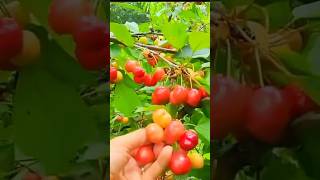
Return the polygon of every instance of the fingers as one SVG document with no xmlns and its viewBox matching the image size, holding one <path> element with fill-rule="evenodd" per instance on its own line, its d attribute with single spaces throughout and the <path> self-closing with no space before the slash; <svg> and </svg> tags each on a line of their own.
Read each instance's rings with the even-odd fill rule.
<svg viewBox="0 0 320 180">
<path fill-rule="evenodd" d="M 156 161 L 151 165 L 143 175 L 143 180 L 152 180 L 157 178 L 166 168 L 169 161 L 171 157 L 172 153 L 173 150 L 171 146 L 165 146 L 162 150 Z"/>
<path fill-rule="evenodd" d="M 136 180 L 141 179 L 141 170 L 136 161 L 132 158 L 131 158 L 124 169 L 124 171 L 126 179 L 131 180 Z"/>
<path fill-rule="evenodd" d="M 119 145 L 127 149 L 129 153 L 136 148 L 137 148 L 147 143 L 148 143 L 146 134 L 146 130 L 144 128 L 142 129 L 137 130 L 125 135 L 117 137 L 111 140 L 110 144 L 111 146 L 115 145 Z"/>
<path fill-rule="evenodd" d="M 114 148 L 110 148 L 110 175 L 114 175 L 119 174 L 120 171 L 122 171 L 123 167 L 127 164 L 131 157 L 126 151 L 125 149 L 120 149 L 122 148 L 117 149 L 113 149 L 117 147 L 112 147 Z"/>
</svg>

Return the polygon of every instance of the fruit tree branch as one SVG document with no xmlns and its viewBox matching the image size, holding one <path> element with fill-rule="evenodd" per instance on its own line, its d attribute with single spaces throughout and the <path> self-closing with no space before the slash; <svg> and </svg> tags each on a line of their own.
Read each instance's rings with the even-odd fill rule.
<svg viewBox="0 0 320 180">
<path fill-rule="evenodd" d="M 168 60 L 165 57 L 161 56 L 158 52 L 154 52 L 157 51 L 173 53 L 177 53 L 177 51 L 176 50 L 164 48 L 156 46 L 147 45 L 139 43 L 135 43 L 134 46 L 140 49 L 147 49 L 154 54 L 155 54 L 165 61 L 165 62 L 174 67 L 178 67 L 178 65 Z M 126 46 L 126 45 L 114 37 L 110 37 L 110 42 L 112 42 Z"/>
<path fill-rule="evenodd" d="M 137 37 L 136 36 L 150 35 L 148 34 L 157 35 L 163 36 L 163 33 L 151 32 L 147 32 L 145 33 L 134 33 L 130 35 Z"/>
<path fill-rule="evenodd" d="M 155 54 L 165 61 L 165 62 L 174 67 L 180 67 L 178 65 L 168 60 L 157 52 L 156 52 L 152 50 L 148 49 L 149 51 L 154 54 Z M 136 45 L 134 46 L 140 49 L 146 49 L 148 48 L 146 48 L 142 46 Z"/>
<path fill-rule="evenodd" d="M 177 53 L 177 50 L 173 49 L 170 49 L 157 46 L 150 45 L 146 45 L 141 43 L 134 43 L 137 45 L 153 50 L 165 52 L 170 53 Z"/>
</svg>

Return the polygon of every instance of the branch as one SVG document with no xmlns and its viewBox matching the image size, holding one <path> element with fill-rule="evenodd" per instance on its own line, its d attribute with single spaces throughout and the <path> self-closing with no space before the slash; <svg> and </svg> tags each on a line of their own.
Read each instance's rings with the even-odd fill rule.
<svg viewBox="0 0 320 180">
<path fill-rule="evenodd" d="M 180 67 L 178 65 L 168 60 L 164 57 L 159 54 L 159 53 L 152 50 L 148 49 L 149 51 L 154 54 L 155 54 L 165 61 L 165 62 L 174 67 Z M 135 47 L 139 48 L 140 49 L 146 49 L 148 48 L 146 48 L 142 46 L 140 46 L 136 44 Z"/>
<path fill-rule="evenodd" d="M 135 43 L 135 45 L 137 45 L 141 47 L 144 47 L 148 49 L 158 51 L 170 53 L 174 54 L 177 53 L 177 50 L 173 49 L 171 49 L 155 46 L 151 45 L 147 45 L 139 43 Z M 122 45 L 126 46 L 126 45 L 114 37 L 110 37 L 110 41 L 118 44 L 122 44 Z"/>
<path fill-rule="evenodd" d="M 135 43 L 134 46 L 140 49 L 148 49 L 151 53 L 156 54 L 167 63 L 172 66 L 175 67 L 179 67 L 178 65 L 170 61 L 164 57 L 162 56 L 157 52 L 154 52 L 157 51 L 159 51 L 173 53 L 177 53 L 177 50 L 169 49 L 156 46 L 147 45 L 139 43 Z M 110 42 L 112 42 L 126 46 L 128 46 L 123 43 L 124 42 L 119 41 L 118 39 L 114 37 L 110 37 Z M 156 50 L 154 51 L 152 50 Z"/>
<path fill-rule="evenodd" d="M 137 37 L 135 36 L 140 36 L 152 34 L 155 35 L 159 35 L 163 36 L 163 33 L 151 32 L 148 32 L 144 33 L 133 33 L 130 35 Z"/>
<path fill-rule="evenodd" d="M 170 53 L 177 53 L 177 50 L 173 49 L 170 49 L 157 46 L 150 45 L 146 45 L 141 43 L 135 43 L 136 45 L 147 48 L 153 50 L 165 52 Z"/>
</svg>

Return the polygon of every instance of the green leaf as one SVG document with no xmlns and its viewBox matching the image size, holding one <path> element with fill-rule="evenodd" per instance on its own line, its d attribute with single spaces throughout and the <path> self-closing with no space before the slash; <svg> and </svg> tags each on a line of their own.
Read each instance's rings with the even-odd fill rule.
<svg viewBox="0 0 320 180">
<path fill-rule="evenodd" d="M 209 119 L 204 116 L 203 116 L 201 120 L 200 121 L 200 122 L 195 128 L 197 132 L 198 132 L 200 136 L 204 138 L 207 142 L 210 142 L 210 119 Z"/>
<path fill-rule="evenodd" d="M 208 58 L 210 55 L 210 49 L 208 48 L 204 49 L 202 49 L 197 51 L 192 54 L 192 58 Z"/>
<path fill-rule="evenodd" d="M 68 169 L 71 165 L 71 161 L 75 156 L 76 152 L 88 141 L 92 138 L 95 132 L 95 127 L 92 116 L 88 108 L 84 103 L 75 88 L 55 77 L 41 65 L 37 64 L 24 69 L 20 72 L 14 102 L 14 106 L 13 120 L 15 124 L 14 138 L 17 145 L 25 154 L 40 160 L 48 173 L 59 173 Z"/>
<path fill-rule="evenodd" d="M 113 2 L 113 4 L 126 9 L 129 9 L 140 12 L 140 13 L 144 13 L 146 12 L 142 9 L 136 6 L 132 5 L 128 3 L 117 2 Z"/>
<path fill-rule="evenodd" d="M 210 98 L 208 97 L 209 98 L 205 98 L 201 100 L 201 108 L 204 113 L 207 117 L 210 117 Z"/>
<path fill-rule="evenodd" d="M 51 0 L 35 0 L 31 1 L 27 0 L 20 0 L 21 5 L 32 13 L 32 15 L 34 15 L 39 23 L 44 26 L 47 30 L 51 32 L 54 38 L 58 42 L 60 46 L 62 46 L 65 51 L 68 52 L 69 55 L 73 56 L 74 54 L 75 45 L 72 37 L 70 36 L 63 36 L 53 32 L 49 27 L 48 20 L 48 9 L 51 3 Z"/>
<path fill-rule="evenodd" d="M 301 6 L 294 8 L 292 12 L 295 18 L 319 18 L 320 16 L 320 1 L 317 1 L 312 3 L 306 4 L 305 4 Z"/>
<path fill-rule="evenodd" d="M 292 78 L 293 82 L 297 82 L 300 86 L 315 102 L 320 105 L 320 90 L 319 92 L 320 86 L 320 79 L 319 77 L 305 76 L 300 76 L 298 77 Z"/>
<path fill-rule="evenodd" d="M 286 179 L 295 180 L 310 180 L 312 179 L 307 176 L 302 168 L 296 166 L 296 164 L 292 164 L 291 162 L 285 161 L 281 158 L 277 157 L 272 157 L 272 159 L 268 161 L 268 162 L 263 170 L 261 174 L 261 180 L 282 180 Z"/>
<path fill-rule="evenodd" d="M 320 75 L 319 69 L 320 67 L 319 53 L 320 49 L 320 38 L 319 33 L 314 33 L 309 36 L 305 49 L 304 47 L 303 54 L 305 55 L 306 59 L 310 64 L 311 68 L 310 68 L 313 73 L 313 74 L 317 74 Z"/>
<path fill-rule="evenodd" d="M 140 32 L 149 32 L 149 25 L 151 24 L 147 23 L 141 23 L 140 25 L 139 23 L 139 28 Z"/>
<path fill-rule="evenodd" d="M 210 50 L 209 48 L 205 49 L 198 50 L 195 52 L 193 52 L 190 46 L 186 46 L 180 50 L 177 54 L 176 57 L 181 58 L 208 58 L 210 55 Z"/>
<path fill-rule="evenodd" d="M 167 23 L 162 27 L 162 31 L 165 37 L 174 47 L 178 49 L 182 48 L 185 44 L 188 38 L 187 29 L 186 25 L 185 25 L 181 23 Z"/>
<path fill-rule="evenodd" d="M 275 52 L 277 57 L 280 58 L 280 59 L 288 69 L 296 74 L 305 75 L 311 75 L 315 74 L 312 71 L 312 67 L 306 56 L 300 53 L 295 52 L 291 50 L 288 48 L 280 48 L 278 49 L 274 49 L 274 53 Z"/>
<path fill-rule="evenodd" d="M 254 172 L 253 171 L 251 167 L 252 166 L 246 166 L 244 167 L 236 173 L 235 180 L 255 180 L 256 173 Z"/>
<path fill-rule="evenodd" d="M 52 1 L 50 0 L 31 0 L 33 1 L 27 0 L 19 0 L 22 6 L 23 7 L 32 12 L 33 15 L 36 16 L 38 21 L 41 21 L 39 22 L 47 27 L 48 27 L 48 11 L 49 5 L 50 5 Z"/>
<path fill-rule="evenodd" d="M 14 143 L 10 141 L 6 141 L 2 140 L 1 142 L 0 140 L 0 178 L 2 179 L 1 175 L 7 173 L 14 168 L 15 164 L 15 158 L 14 153 L 15 155 L 14 147 Z"/>
<path fill-rule="evenodd" d="M 135 33 L 139 33 L 139 27 L 137 23 L 133 22 L 126 22 L 125 24 L 128 29 L 132 32 Z"/>
<path fill-rule="evenodd" d="M 112 44 L 110 47 L 110 54 L 111 58 L 113 58 L 118 57 L 121 52 L 121 49 L 118 44 Z"/>
<path fill-rule="evenodd" d="M 292 16 L 290 5 L 289 1 L 282 1 L 278 2 L 275 2 L 270 4 L 266 6 L 266 10 L 268 11 L 270 26 L 271 29 L 275 29 L 280 28 L 287 24 Z M 278 15 L 281 14 L 281 16 Z"/>
<path fill-rule="evenodd" d="M 128 87 L 125 83 L 121 82 L 119 83 L 117 83 L 115 90 L 114 104 L 115 108 L 125 115 L 126 116 L 130 117 L 134 111 L 141 103 L 138 96 L 137 95 L 133 89 Z"/>
<path fill-rule="evenodd" d="M 199 32 L 191 32 L 189 35 L 189 41 L 190 47 L 191 47 L 193 51 L 199 50 L 207 48 L 210 48 L 210 35 L 209 33 Z"/>
<path fill-rule="evenodd" d="M 294 131 L 294 135 L 298 141 L 297 143 L 300 145 L 299 151 L 297 151 L 297 155 L 299 159 L 300 164 L 305 170 L 308 175 L 315 178 L 315 179 L 319 179 L 320 177 L 319 166 L 320 168 L 320 153 L 319 155 L 320 148 L 320 144 L 318 140 L 320 137 L 319 129 L 320 127 L 320 118 L 319 114 L 313 113 L 309 113 L 300 117 L 293 122 L 292 126 Z"/>
<path fill-rule="evenodd" d="M 134 40 L 131 35 L 129 31 L 125 25 L 116 23 L 110 23 L 110 29 L 113 34 L 114 34 L 117 39 L 126 45 L 130 47 L 132 47 L 134 43 Z"/>
<path fill-rule="evenodd" d="M 40 40 L 41 44 L 41 57 L 39 58 L 39 62 L 44 64 L 44 67 L 53 75 L 65 82 L 74 85 L 75 88 L 78 88 L 80 85 L 96 79 L 98 75 L 92 72 L 90 72 L 81 67 L 81 65 L 69 54 L 65 51 L 63 47 L 60 46 L 56 40 L 48 40 L 48 33 L 43 27 L 34 25 L 31 29 L 37 36 Z"/>
</svg>

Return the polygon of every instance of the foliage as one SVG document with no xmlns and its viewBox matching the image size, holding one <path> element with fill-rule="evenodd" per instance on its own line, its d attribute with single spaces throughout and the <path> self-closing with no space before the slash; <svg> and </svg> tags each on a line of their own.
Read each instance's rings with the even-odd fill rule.
<svg viewBox="0 0 320 180">
<path fill-rule="evenodd" d="M 20 68 L 16 71 L 1 71 L 1 84 L 4 91 L 1 91 L 1 98 L 0 141 L 0 179 L 22 179 L 26 172 L 35 172 L 44 176 L 53 175 L 64 178 L 74 178 L 87 174 L 89 178 L 97 179 L 105 175 L 105 153 L 107 148 L 105 144 L 106 135 L 105 130 L 105 121 L 107 104 L 105 91 L 106 85 L 102 79 L 107 79 L 105 73 L 100 71 L 90 72 L 82 68 L 75 58 L 74 48 L 75 44 L 71 36 L 62 36 L 53 32 L 48 24 L 48 11 L 51 1 L 44 0 L 26 1 L 20 1 L 23 8 L 27 9 L 28 15 L 32 14 L 33 18 L 23 29 L 33 32 L 40 41 L 41 47 L 41 54 L 34 63 Z M 101 0 L 97 9 L 101 9 L 104 5 Z M 103 15 L 102 19 L 107 18 Z"/>
<path fill-rule="evenodd" d="M 123 74 L 123 80 L 119 82 L 111 84 L 110 109 L 110 128 L 111 126 L 110 138 L 129 133 L 129 132 L 143 127 L 152 122 L 152 112 L 164 106 L 174 119 L 181 119 L 185 126 L 196 130 L 200 137 L 201 144 L 196 148 L 198 152 L 203 155 L 210 153 L 210 112 L 209 114 L 210 104 L 208 99 L 203 99 L 201 104 L 197 109 L 182 105 L 176 106 L 171 104 L 157 105 L 152 103 L 152 94 L 157 86 L 165 86 L 171 89 L 176 85 L 181 85 L 187 87 L 198 88 L 202 86 L 209 92 L 210 86 L 210 55 L 209 51 L 210 45 L 210 30 L 209 3 L 168 3 L 162 2 L 156 3 L 143 2 L 139 3 L 111 3 L 111 7 L 116 7 L 110 12 L 114 13 L 111 24 L 111 41 L 110 45 L 111 63 L 119 71 Z M 125 65 L 130 60 L 137 60 L 148 74 L 154 74 L 159 67 L 165 70 L 167 78 L 155 86 L 146 86 L 137 84 L 134 75 L 126 71 Z M 210 158 L 206 156 L 205 166 L 203 169 L 193 171 L 189 174 L 182 176 L 176 176 L 176 178 L 194 177 L 197 179 L 208 179 L 209 175 L 208 171 Z M 151 59 L 144 54 L 147 52 L 157 59 L 153 68 L 150 63 Z M 124 123 L 117 119 L 120 117 L 129 117 L 129 123 Z M 136 16 L 136 14 L 145 14 L 147 20 L 142 20 L 141 16 Z M 131 11 L 125 15 L 122 13 Z M 178 69 L 182 70 L 179 74 Z M 146 38 L 146 43 L 143 39 Z"/>
<path fill-rule="evenodd" d="M 224 26 L 220 24 L 218 18 L 214 19 L 214 33 L 216 34 L 214 46 L 216 54 L 215 59 L 217 73 L 229 76 L 242 83 L 252 87 L 273 86 L 280 89 L 285 87 L 289 84 L 296 84 L 309 97 L 317 104 L 315 109 L 310 109 L 298 116 L 292 117 L 285 132 L 286 136 L 279 143 L 265 143 L 251 136 L 244 140 L 237 137 L 233 134 L 221 140 L 213 139 L 214 156 L 217 161 L 216 178 L 228 180 L 235 179 L 239 180 L 272 179 L 291 179 L 304 180 L 319 179 L 319 174 L 314 170 L 320 167 L 318 156 L 315 152 L 319 144 L 316 137 L 319 137 L 319 113 L 319 75 L 315 68 L 319 69 L 319 58 L 318 43 L 319 35 L 318 31 L 319 7 L 319 2 L 282 0 L 283 1 L 248 1 L 216 1 L 213 13 L 214 17 L 219 17 L 223 14 L 227 16 L 231 13 L 243 23 Z M 254 45 L 250 53 L 250 39 L 258 43 Z M 257 54 L 253 48 L 259 48 Z M 255 63 L 260 60 L 261 64 Z M 260 65 L 262 71 L 258 70 Z"/>
</svg>

